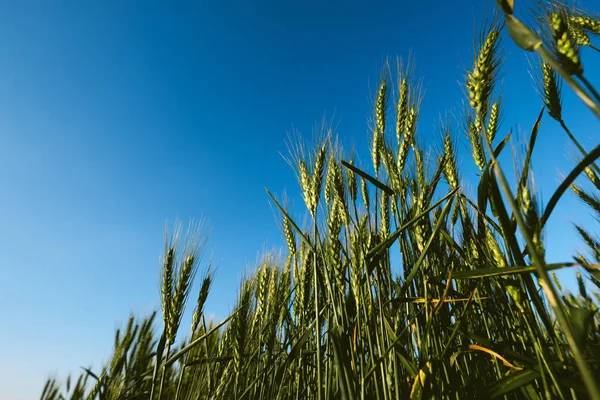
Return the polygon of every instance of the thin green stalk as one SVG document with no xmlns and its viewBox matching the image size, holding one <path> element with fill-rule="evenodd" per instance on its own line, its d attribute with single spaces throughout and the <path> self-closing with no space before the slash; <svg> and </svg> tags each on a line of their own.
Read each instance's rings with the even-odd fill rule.
<svg viewBox="0 0 600 400">
<path fill-rule="evenodd" d="M 315 331 L 316 355 L 317 389 L 317 399 L 322 400 L 322 386 L 321 363 L 321 356 L 320 317 L 318 275 L 318 265 L 317 252 L 313 250 L 313 281 L 314 289 L 313 289 L 315 308 Z M 315 240 L 316 240 L 318 233 L 316 215 L 313 218 L 313 229 Z"/>
</svg>

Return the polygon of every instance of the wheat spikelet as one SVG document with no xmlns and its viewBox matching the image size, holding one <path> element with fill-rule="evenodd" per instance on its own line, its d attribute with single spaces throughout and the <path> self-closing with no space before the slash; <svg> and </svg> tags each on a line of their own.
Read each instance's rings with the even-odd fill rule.
<svg viewBox="0 0 600 400">
<path fill-rule="evenodd" d="M 355 172 L 351 170 L 347 170 L 347 179 L 350 198 L 352 202 L 356 202 L 357 196 L 357 183 L 356 176 Z M 353 166 L 354 166 L 354 161 L 350 159 L 349 164 Z"/>
<path fill-rule="evenodd" d="M 303 196 L 303 198 L 308 209 L 310 209 L 311 199 L 311 182 L 309 173 L 308 168 L 306 164 L 303 160 L 298 160 L 298 165 L 299 177 L 300 185 Z"/>
<path fill-rule="evenodd" d="M 310 211 L 314 218 L 316 214 L 317 207 L 319 202 L 322 188 L 322 184 L 324 169 L 325 160 L 327 149 L 324 143 L 319 149 L 316 155 L 311 184 L 310 197 Z"/>
<path fill-rule="evenodd" d="M 389 196 L 383 193 L 380 199 L 380 210 L 381 214 L 380 229 L 380 236 L 383 241 L 389 236 L 390 232 L 390 226 L 389 203 Z"/>
<path fill-rule="evenodd" d="M 543 83 L 544 87 L 544 101 L 549 115 L 553 118 L 558 121 L 562 120 L 561 90 L 557 78 L 556 73 L 552 67 L 546 62 L 542 62 Z"/>
<path fill-rule="evenodd" d="M 189 288 L 197 266 L 197 260 L 195 254 L 189 254 L 185 259 L 181 268 L 177 282 L 177 287 L 176 287 L 171 305 L 171 310 L 169 328 L 167 335 L 167 344 L 173 344 L 174 342 L 176 333 L 178 329 L 184 309 L 186 299 L 189 293 Z"/>
<path fill-rule="evenodd" d="M 552 272 L 552 276 L 554 283 L 561 292 L 562 290 L 562 284 L 561 286 L 560 281 L 557 276 L 555 272 Z"/>
<path fill-rule="evenodd" d="M 328 217 L 327 223 L 329 230 L 329 235 L 333 237 L 337 238 L 341 230 L 342 220 L 340 214 L 340 210 L 339 201 L 337 197 L 332 205 L 331 210 Z"/>
<path fill-rule="evenodd" d="M 415 158 L 415 163 L 417 175 L 417 182 L 421 192 L 425 190 L 426 185 L 425 178 L 425 168 L 421 149 L 417 145 L 413 145 L 413 151 Z"/>
<path fill-rule="evenodd" d="M 342 203 L 345 207 L 346 191 L 344 177 L 342 169 L 340 164 L 336 163 L 334 167 L 334 179 L 333 181 L 334 197 L 337 197 Z"/>
<path fill-rule="evenodd" d="M 444 163 L 445 161 L 443 172 L 445 178 L 449 185 L 452 189 L 456 189 L 458 187 L 459 183 L 457 168 L 456 164 L 455 151 L 452 142 L 450 134 L 446 133 L 444 140 Z"/>
<path fill-rule="evenodd" d="M 165 328 L 170 332 L 171 310 L 171 306 L 173 295 L 173 274 L 174 268 L 175 248 L 171 246 L 166 252 L 163 263 L 161 285 L 161 295 L 162 311 Z"/>
<path fill-rule="evenodd" d="M 584 30 L 572 25 L 568 25 L 571 32 L 571 34 L 577 45 L 582 46 L 590 46 L 591 44 L 591 40 L 589 36 Z"/>
<path fill-rule="evenodd" d="M 326 177 L 324 194 L 326 203 L 329 204 L 332 199 L 333 191 L 335 176 L 335 166 L 336 162 L 332 153 L 329 158 Z"/>
<path fill-rule="evenodd" d="M 475 127 L 478 132 L 482 130 L 484 121 L 488 110 L 488 101 L 494 87 L 495 72 L 498 66 L 497 54 L 499 43 L 499 31 L 495 30 L 490 30 L 476 58 L 474 69 L 467 74 L 467 88 L 469 96 L 469 102 L 471 106 L 475 111 Z"/>
<path fill-rule="evenodd" d="M 379 87 L 375 108 L 375 125 L 373 132 L 371 146 L 371 155 L 375 173 L 375 176 L 378 177 L 379 169 L 381 161 L 381 156 L 380 154 L 383 143 L 385 128 L 385 113 L 387 98 L 387 83 L 383 79 Z"/>
<path fill-rule="evenodd" d="M 296 247 L 296 241 L 294 233 L 292 230 L 291 225 L 290 219 L 288 217 L 284 217 L 283 222 L 283 229 L 286 242 L 287 245 L 290 253 L 290 257 L 292 257 L 296 255 L 297 248 Z"/>
<path fill-rule="evenodd" d="M 572 35 L 572 30 L 569 29 L 568 23 L 564 16 L 556 12 L 552 12 L 548 18 L 554 40 L 555 50 L 562 66 L 569 75 L 579 75 L 583 74 L 583 66 L 582 66 L 579 54 L 579 47 Z"/>
<path fill-rule="evenodd" d="M 397 192 L 400 188 L 401 184 L 393 152 L 390 148 L 385 147 L 382 151 L 384 166 L 390 180 L 392 189 Z"/>
<path fill-rule="evenodd" d="M 256 280 L 257 285 L 256 292 L 256 302 L 255 315 L 253 320 L 255 324 L 252 329 L 254 333 L 256 329 L 260 329 L 266 305 L 268 293 L 268 284 L 271 273 L 271 269 L 269 266 L 267 261 L 265 260 L 262 265 L 258 272 Z"/>
<path fill-rule="evenodd" d="M 345 290 L 344 275 L 340 254 L 341 246 L 338 239 L 341 230 L 342 222 L 340 200 L 336 198 L 332 207 L 332 209 L 327 222 L 329 230 L 328 235 L 328 244 L 327 249 L 329 265 L 333 266 L 333 271 L 335 278 L 336 286 L 340 295 L 343 295 Z"/>
<path fill-rule="evenodd" d="M 488 123 L 488 127 L 486 133 L 490 144 L 493 143 L 497 133 L 499 123 L 500 113 L 500 102 L 496 102 L 492 104 L 489 118 Z"/>
<path fill-rule="evenodd" d="M 585 173 L 589 181 L 599 190 L 600 190 L 600 179 L 594 171 L 593 169 L 588 166 L 584 169 L 584 173 Z"/>
<path fill-rule="evenodd" d="M 369 209 L 370 207 L 370 202 L 367 184 L 365 179 L 363 177 L 361 180 L 361 194 L 363 202 L 366 208 Z"/>
<path fill-rule="evenodd" d="M 381 140 L 383 137 L 385 132 L 386 120 L 387 91 L 387 83 L 384 79 L 380 85 L 376 102 L 375 118 L 376 124 L 376 130 Z"/>
<path fill-rule="evenodd" d="M 478 132 L 479 132 L 475 123 L 468 123 L 468 134 L 472 149 L 472 155 L 475 162 L 479 169 L 482 171 L 485 169 L 486 163 L 486 159 L 481 137 Z"/>
<path fill-rule="evenodd" d="M 408 85 L 407 78 L 403 77 L 400 84 L 399 95 L 396 114 L 396 130 L 397 142 L 400 146 L 402 134 L 405 127 L 408 110 Z"/>
<path fill-rule="evenodd" d="M 204 306 L 208 296 L 212 282 L 212 276 L 210 270 L 209 270 L 203 280 L 201 286 L 198 296 L 196 308 L 193 314 L 192 321 L 192 325 L 191 329 L 192 333 L 196 331 L 200 322 L 200 318 L 203 312 Z"/>
<path fill-rule="evenodd" d="M 496 238 L 490 229 L 486 229 L 486 243 L 491 252 L 492 257 L 494 262 L 497 266 L 503 266 L 507 265 L 505 256 L 500 247 Z"/>
<path fill-rule="evenodd" d="M 405 130 L 405 134 L 402 141 L 399 146 L 398 153 L 397 162 L 398 174 L 401 174 L 405 166 L 407 159 L 409 150 L 413 143 L 415 132 L 416 127 L 417 111 L 415 107 L 410 107 L 406 120 Z"/>
<path fill-rule="evenodd" d="M 582 15 L 573 15 L 569 16 L 569 22 L 570 22 L 580 28 L 600 36 L 600 20 L 590 16 Z"/>
</svg>

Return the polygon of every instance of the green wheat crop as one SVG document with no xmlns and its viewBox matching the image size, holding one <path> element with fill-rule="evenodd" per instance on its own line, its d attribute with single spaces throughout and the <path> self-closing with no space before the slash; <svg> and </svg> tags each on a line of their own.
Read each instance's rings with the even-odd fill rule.
<svg viewBox="0 0 600 400">
<path fill-rule="evenodd" d="M 116 333 L 114 352 L 101 371 L 86 370 L 76 381 L 50 379 L 43 388 L 42 400 L 79 399 L 465 399 L 483 398 L 530 399 L 600 399 L 600 237 L 576 224 L 573 229 L 590 251 L 559 264 L 549 264 L 545 258 L 544 229 L 558 201 L 567 194 L 575 195 L 600 220 L 600 146 L 585 150 L 568 127 L 561 109 L 564 83 L 600 118 L 600 97 L 584 74 L 600 67 L 586 64 L 586 52 L 600 36 L 600 19 L 593 13 L 554 3 L 544 4 L 537 19 L 543 29 L 531 28 L 516 17 L 514 0 L 497 0 L 497 15 L 482 30 L 472 64 L 466 69 L 464 85 L 467 105 L 459 122 L 470 143 L 471 156 L 479 171 L 475 197 L 468 194 L 458 168 L 457 141 L 461 139 L 448 123 L 440 123 L 441 141 L 434 146 L 424 147 L 418 124 L 423 91 L 409 68 L 398 65 L 397 76 L 384 74 L 374 94 L 370 149 L 371 168 L 361 168 L 356 160 L 347 156 L 330 128 L 324 128 L 320 139 L 312 149 L 298 143 L 289 160 L 297 176 L 307 213 L 296 216 L 270 192 L 266 194 L 280 212 L 282 233 L 287 247 L 283 258 L 266 254 L 255 272 L 243 278 L 234 310 L 220 323 L 205 319 L 205 306 L 213 280 L 210 265 L 203 274 L 189 333 L 182 333 L 182 316 L 205 243 L 202 231 L 193 225 L 183 239 L 178 226 L 166 241 L 160 279 L 162 329 L 155 332 L 155 314 L 141 320 L 131 317 L 125 329 Z M 506 106 L 496 87 L 506 39 L 539 56 L 537 80 L 541 112 L 528 139 L 527 150 L 514 185 L 510 185 L 498 160 L 510 136 L 501 119 Z M 537 196 L 531 159 L 546 114 L 558 122 L 581 153 L 579 161 L 544 205 Z M 563 292 L 554 270 L 576 268 L 579 293 Z"/>
</svg>

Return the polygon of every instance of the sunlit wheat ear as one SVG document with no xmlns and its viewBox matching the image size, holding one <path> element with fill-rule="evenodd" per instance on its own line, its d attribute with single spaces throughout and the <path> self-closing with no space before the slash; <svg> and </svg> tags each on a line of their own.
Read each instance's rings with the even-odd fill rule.
<svg viewBox="0 0 600 400">
<path fill-rule="evenodd" d="M 406 124 L 406 120 L 408 112 L 408 82 L 406 77 L 402 77 L 400 84 L 399 91 L 399 95 L 396 112 L 396 133 L 397 141 L 398 145 L 400 145 L 403 132 Z"/>
<path fill-rule="evenodd" d="M 486 229 L 486 243 L 491 253 L 493 260 L 496 265 L 501 267 L 507 265 L 506 258 L 500 247 L 496 238 L 490 229 Z"/>
<path fill-rule="evenodd" d="M 165 255 L 162 269 L 161 290 L 162 313 L 166 330 L 169 331 L 170 327 L 171 311 L 171 306 L 173 295 L 173 274 L 174 268 L 175 248 L 173 247 L 169 247 Z"/>
<path fill-rule="evenodd" d="M 404 136 L 399 146 L 398 153 L 397 162 L 398 174 L 402 174 L 408 157 L 409 151 L 414 141 L 417 119 L 417 110 L 414 106 L 409 109 L 406 120 L 405 128 L 404 132 L 405 132 Z"/>
<path fill-rule="evenodd" d="M 584 30 L 570 24 L 569 28 L 571 32 L 571 34 L 575 41 L 577 45 L 582 46 L 589 46 L 591 45 L 591 41 L 590 37 Z"/>
<path fill-rule="evenodd" d="M 554 282 L 554 283 L 561 292 L 562 290 L 562 284 L 561 286 L 560 281 L 557 276 L 555 272 L 552 272 L 552 278 Z"/>
<path fill-rule="evenodd" d="M 262 328 L 262 321 L 265 313 L 265 309 L 267 302 L 268 288 L 268 284 L 270 277 L 271 269 L 266 259 L 258 271 L 256 278 L 256 305 L 253 322 L 252 331 L 253 333 L 258 332 L 258 330 Z"/>
<path fill-rule="evenodd" d="M 471 144 L 472 150 L 472 156 L 476 164 L 481 171 L 485 170 L 486 162 L 486 158 L 482 141 L 482 137 L 480 135 L 475 123 L 469 121 L 468 126 L 468 134 L 469 140 Z"/>
<path fill-rule="evenodd" d="M 186 300 L 189 294 L 189 291 L 193 277 L 197 268 L 197 260 L 195 254 L 189 254 L 184 259 L 183 264 L 180 268 L 176 287 L 171 305 L 171 310 L 169 328 L 167 335 L 167 341 L 170 345 L 174 343 L 176 334 L 179 326 L 184 309 Z"/>
<path fill-rule="evenodd" d="M 381 150 L 383 146 L 386 119 L 387 87 L 387 83 L 384 78 L 379 87 L 375 105 L 375 126 L 373 130 L 371 145 L 371 155 L 375 173 L 375 176 L 378 177 L 379 169 L 381 162 Z"/>
<path fill-rule="evenodd" d="M 590 167 L 585 167 L 584 172 L 589 181 L 596 187 L 596 189 L 600 190 L 600 179 L 594 170 Z"/>
<path fill-rule="evenodd" d="M 200 261 L 200 254 L 203 249 L 206 242 L 203 224 L 196 224 L 190 223 L 185 239 L 182 250 L 183 254 L 182 258 L 179 262 L 180 265 L 177 272 L 177 279 L 174 283 L 173 288 L 173 295 L 169 306 L 170 308 L 169 316 L 166 327 L 166 338 L 169 345 L 173 344 L 178 330 L 192 283 Z"/>
<path fill-rule="evenodd" d="M 303 160 L 298 160 L 297 165 L 299 176 L 299 181 L 304 201 L 308 209 L 310 209 L 311 199 L 311 182 L 309 173 L 308 168 L 306 164 Z"/>
<path fill-rule="evenodd" d="M 193 334 L 197 329 L 200 322 L 201 317 L 203 313 L 205 303 L 208 297 L 209 292 L 212 284 L 212 273 L 210 267 L 202 281 L 201 287 L 197 299 L 196 308 L 193 314 L 192 321 L 192 325 L 191 330 Z"/>
<path fill-rule="evenodd" d="M 168 339 L 173 336 L 173 329 L 172 325 L 174 308 L 172 308 L 174 295 L 176 257 L 177 253 L 176 247 L 178 246 L 179 237 L 181 230 L 181 224 L 176 222 L 170 239 L 168 236 L 168 228 L 165 229 L 165 252 L 163 260 L 161 275 L 161 298 L 162 312 L 165 330 Z"/>
<path fill-rule="evenodd" d="M 382 139 L 385 133 L 386 123 L 387 92 L 387 83 L 384 79 L 380 85 L 376 101 L 375 118 L 377 131 Z"/>
<path fill-rule="evenodd" d="M 445 162 L 443 172 L 445 178 L 451 188 L 452 189 L 456 189 L 459 184 L 458 171 L 456 163 L 456 159 L 455 152 L 451 137 L 449 132 L 447 132 L 444 138 L 444 152 Z"/>
<path fill-rule="evenodd" d="M 396 163 L 394 155 L 392 150 L 386 147 L 382 151 L 382 157 L 385 169 L 387 173 L 390 180 L 391 186 L 392 189 L 397 192 L 400 190 L 401 184 L 400 177 L 399 177 Z"/>
<path fill-rule="evenodd" d="M 350 198 L 352 202 L 356 202 L 357 198 L 357 181 L 355 172 L 349 169 L 346 171 L 347 175 L 348 187 Z M 354 166 L 354 161 L 350 159 L 349 164 L 353 166 Z"/>
<path fill-rule="evenodd" d="M 593 34 L 600 35 L 600 19 L 595 18 L 591 16 L 583 15 L 569 15 L 569 22 L 580 28 Z"/>
<path fill-rule="evenodd" d="M 423 159 L 422 151 L 418 145 L 413 145 L 413 150 L 415 158 L 415 162 L 417 181 L 419 188 L 420 192 L 424 191 L 426 186 L 425 177 L 425 167 Z"/>
<path fill-rule="evenodd" d="M 317 207 L 321 196 L 323 176 L 324 172 L 325 160 L 327 153 L 327 148 L 325 143 L 320 146 L 317 152 L 314 163 L 312 179 L 310 183 L 310 205 L 309 210 L 314 217 L 316 214 Z"/>
<path fill-rule="evenodd" d="M 344 276 L 340 254 L 341 247 L 338 239 L 341 229 L 342 224 L 341 207 L 340 200 L 336 197 L 327 221 L 328 229 L 328 243 L 327 250 L 328 262 L 327 264 L 333 267 L 333 271 L 339 293 L 343 295 L 344 289 Z"/>
<path fill-rule="evenodd" d="M 366 180 L 362 177 L 360 181 L 361 183 L 361 194 L 363 202 L 368 211 L 369 207 L 370 209 L 370 201 L 368 189 Z"/>
<path fill-rule="evenodd" d="M 542 62 L 543 85 L 544 101 L 549 115 L 557 121 L 562 121 L 562 113 L 561 90 L 560 84 L 557 78 L 556 72 L 554 70 L 548 63 Z"/>
<path fill-rule="evenodd" d="M 473 70 L 467 73 L 467 81 L 466 85 L 469 97 L 469 103 L 475 112 L 474 124 L 477 132 L 481 131 L 488 112 L 488 103 L 495 84 L 495 76 L 499 65 L 498 54 L 500 32 L 492 28 L 488 33 L 475 59 Z"/>
<path fill-rule="evenodd" d="M 579 53 L 579 47 L 570 30 L 568 22 L 565 16 L 558 12 L 553 12 L 549 14 L 548 19 L 554 41 L 555 51 L 562 66 L 569 75 L 579 75 L 583 74 L 583 68 Z"/>
<path fill-rule="evenodd" d="M 489 142 L 492 144 L 497 134 L 500 116 L 500 101 L 499 101 L 492 104 L 489 118 L 488 123 L 488 127 L 486 132 Z"/>
<path fill-rule="evenodd" d="M 389 236 L 390 232 L 390 226 L 389 203 L 389 196 L 386 194 L 382 194 L 380 198 L 380 211 L 381 215 L 380 228 L 380 238 L 383 240 Z"/>
<path fill-rule="evenodd" d="M 324 191 L 325 201 L 328 205 L 331 202 L 334 188 L 335 173 L 335 169 L 336 163 L 333 153 L 331 153 L 328 160 Z"/>
<path fill-rule="evenodd" d="M 283 229 L 285 238 L 289 251 L 290 256 L 293 257 L 296 255 L 296 241 L 294 232 L 292 231 L 290 219 L 284 215 L 283 224 Z"/>
</svg>

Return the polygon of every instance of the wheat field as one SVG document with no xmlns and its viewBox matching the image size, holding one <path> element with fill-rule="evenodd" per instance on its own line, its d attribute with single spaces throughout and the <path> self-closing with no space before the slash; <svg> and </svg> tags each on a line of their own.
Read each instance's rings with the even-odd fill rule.
<svg viewBox="0 0 600 400">
<path fill-rule="evenodd" d="M 186 232 L 178 225 L 166 234 L 160 286 L 160 312 L 143 318 L 131 317 L 125 328 L 116 332 L 111 360 L 99 371 L 88 370 L 64 381 L 48 379 L 40 399 L 124 399 L 463 399 L 482 398 L 531 399 L 600 399 L 600 237 L 578 225 L 570 225 L 589 250 L 561 263 L 546 262 L 543 232 L 557 204 L 567 195 L 575 196 L 600 220 L 600 146 L 585 150 L 562 116 L 562 90 L 574 91 L 582 110 L 588 109 L 600 119 L 600 96 L 584 73 L 599 66 L 585 64 L 581 49 L 600 52 L 594 44 L 600 35 L 600 14 L 552 2 L 539 7 L 532 23 L 519 19 L 519 1 L 497 0 L 492 16 L 480 28 L 480 39 L 463 84 L 467 97 L 458 128 L 441 122 L 442 139 L 426 148 L 420 145 L 418 123 L 424 91 L 410 64 L 396 63 L 383 72 L 376 92 L 371 127 L 370 165 L 362 166 L 344 150 L 337 136 L 325 124 L 314 147 L 292 143 L 288 160 L 297 177 L 307 217 L 293 216 L 281 198 L 267 190 L 266 195 L 280 213 L 282 234 L 287 244 L 282 257 L 267 254 L 254 273 L 246 276 L 238 290 L 237 305 L 224 321 L 207 320 L 205 306 L 213 280 L 213 270 L 199 261 L 206 244 L 202 226 L 190 225 Z M 535 61 L 533 81 L 540 94 L 540 115 L 528 136 L 522 162 L 506 165 L 497 162 L 512 136 L 502 124 L 503 103 L 497 85 L 504 39 L 512 41 Z M 578 160 L 546 203 L 542 205 L 534 185 L 532 158 L 544 120 L 555 119 L 579 152 Z M 457 141 L 469 142 L 472 158 L 480 173 L 472 196 L 465 190 L 457 162 Z M 554 272 L 565 269 L 576 270 L 579 293 L 564 292 Z M 185 304 L 194 308 L 192 322 L 182 319 Z M 517 166 L 517 180 L 510 183 L 506 174 Z M 194 279 L 201 281 L 199 293 L 189 293 Z"/>
</svg>

